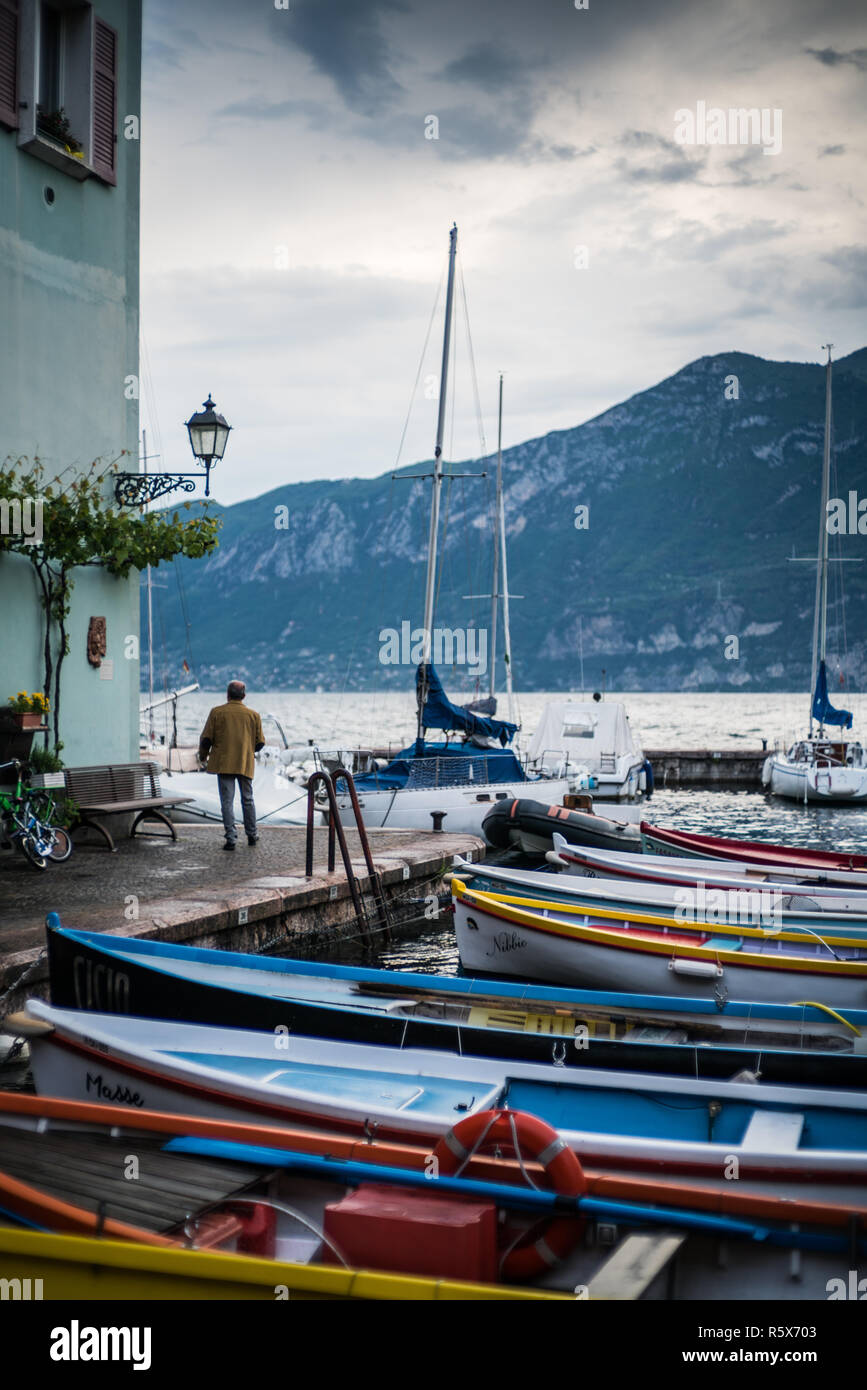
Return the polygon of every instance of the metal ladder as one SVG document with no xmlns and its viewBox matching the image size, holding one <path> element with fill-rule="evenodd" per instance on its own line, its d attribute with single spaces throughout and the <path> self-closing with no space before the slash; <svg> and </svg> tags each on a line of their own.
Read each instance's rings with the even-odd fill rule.
<svg viewBox="0 0 867 1390">
<path fill-rule="evenodd" d="M 340 767 L 332 773 L 322 770 L 315 771 L 307 782 L 307 812 L 305 872 L 307 879 L 313 876 L 315 790 L 318 784 L 324 785 L 329 805 L 328 830 L 328 874 L 335 871 L 335 837 L 339 842 L 343 864 L 357 919 L 367 944 L 371 942 L 370 925 L 359 884 L 353 868 L 336 798 L 336 785 L 341 780 L 345 781 L 350 798 L 369 880 L 369 885 L 376 903 L 378 927 L 386 940 L 391 940 L 390 917 L 380 874 L 374 865 L 353 777 L 347 769 Z"/>
</svg>

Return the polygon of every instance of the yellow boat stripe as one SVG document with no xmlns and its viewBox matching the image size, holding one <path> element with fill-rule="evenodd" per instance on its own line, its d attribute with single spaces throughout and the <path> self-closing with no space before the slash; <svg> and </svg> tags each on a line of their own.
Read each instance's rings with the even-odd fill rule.
<svg viewBox="0 0 867 1390">
<path fill-rule="evenodd" d="M 818 958 L 812 960 L 779 953 L 775 958 L 746 952 L 707 947 L 680 941 L 662 942 L 579 924 L 563 923 L 525 911 L 494 895 L 464 890 L 456 894 L 470 906 L 493 917 L 524 929 L 607 946 L 666 956 L 715 961 L 719 963 L 798 972 L 848 976 L 867 979 L 867 962 L 843 962 Z M 867 948 L 865 941 L 851 942 L 835 939 L 834 944 Z M 674 927 L 682 929 L 683 924 L 676 923 Z"/>
<path fill-rule="evenodd" d="M 454 880 L 452 887 L 453 898 L 476 898 L 485 903 L 496 902 L 514 908 L 527 909 L 532 916 L 538 916 L 550 923 L 549 917 L 543 917 L 544 912 L 558 912 L 571 917 L 601 917 L 608 922 L 634 923 L 638 926 L 651 927 L 660 931 L 699 931 L 732 937 L 751 937 L 761 941 L 773 936 L 775 941 L 794 941 L 815 940 L 822 935 L 820 927 L 810 927 L 809 931 L 767 931 L 757 927 L 741 927 L 734 924 L 686 920 L 682 923 L 680 917 L 662 917 L 643 912 L 620 912 L 611 908 L 592 908 L 575 906 L 570 902 L 554 902 L 544 898 L 516 898 L 502 892 L 486 892 L 478 888 L 468 888 Z M 828 940 L 841 947 L 867 948 L 867 937 L 842 937 L 842 927 L 827 926 L 825 930 Z M 587 926 L 584 921 L 577 926 Z M 567 928 L 569 923 L 560 923 Z"/>
</svg>

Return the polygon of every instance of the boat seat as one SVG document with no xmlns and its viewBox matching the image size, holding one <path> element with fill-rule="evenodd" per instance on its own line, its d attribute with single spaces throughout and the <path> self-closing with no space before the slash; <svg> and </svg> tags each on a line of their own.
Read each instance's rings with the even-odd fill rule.
<svg viewBox="0 0 867 1390">
<path fill-rule="evenodd" d="M 742 1151 L 749 1152 L 767 1151 L 794 1152 L 799 1148 L 806 1118 L 803 1113 L 783 1112 L 756 1109 L 753 1113 L 744 1133 L 740 1146 Z"/>
</svg>

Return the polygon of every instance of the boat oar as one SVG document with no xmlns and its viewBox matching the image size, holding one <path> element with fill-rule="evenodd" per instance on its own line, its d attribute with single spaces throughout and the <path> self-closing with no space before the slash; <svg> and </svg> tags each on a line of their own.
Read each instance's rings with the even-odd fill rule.
<svg viewBox="0 0 867 1390">
<path fill-rule="evenodd" d="M 272 1168 L 283 1168 L 347 1184 L 375 1182 L 476 1196 L 503 1207 L 555 1215 L 568 1214 L 618 1220 L 622 1222 L 671 1226 L 721 1236 L 734 1236 L 791 1248 L 847 1253 L 851 1249 L 848 1237 L 789 1230 L 681 1209 L 569 1196 L 549 1191 L 454 1176 L 427 1177 L 424 1173 L 393 1167 L 323 1157 L 221 1140 L 186 1137 L 171 1140 L 164 1148 L 170 1152 L 202 1155 Z M 867 1240 L 858 1240 L 859 1250 L 867 1255 Z"/>
</svg>

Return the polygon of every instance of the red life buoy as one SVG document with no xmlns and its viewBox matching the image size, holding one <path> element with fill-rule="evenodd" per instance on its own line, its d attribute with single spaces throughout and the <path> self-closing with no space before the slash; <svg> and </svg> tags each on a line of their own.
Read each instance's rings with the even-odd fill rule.
<svg viewBox="0 0 867 1390">
<path fill-rule="evenodd" d="M 494 1144 L 511 1148 L 523 1159 L 529 1158 L 539 1162 L 548 1175 L 557 1194 L 579 1197 L 587 1191 L 586 1179 L 578 1157 L 551 1126 L 536 1117 L 523 1112 L 506 1110 L 490 1110 L 467 1116 L 438 1141 L 433 1151 L 441 1172 L 449 1175 L 461 1168 L 471 1156 Z M 526 1280 L 550 1269 L 569 1253 L 582 1234 L 584 1222 L 573 1217 L 552 1218 L 535 1240 L 508 1249 L 500 1265 L 503 1277 L 510 1280 Z"/>
</svg>

